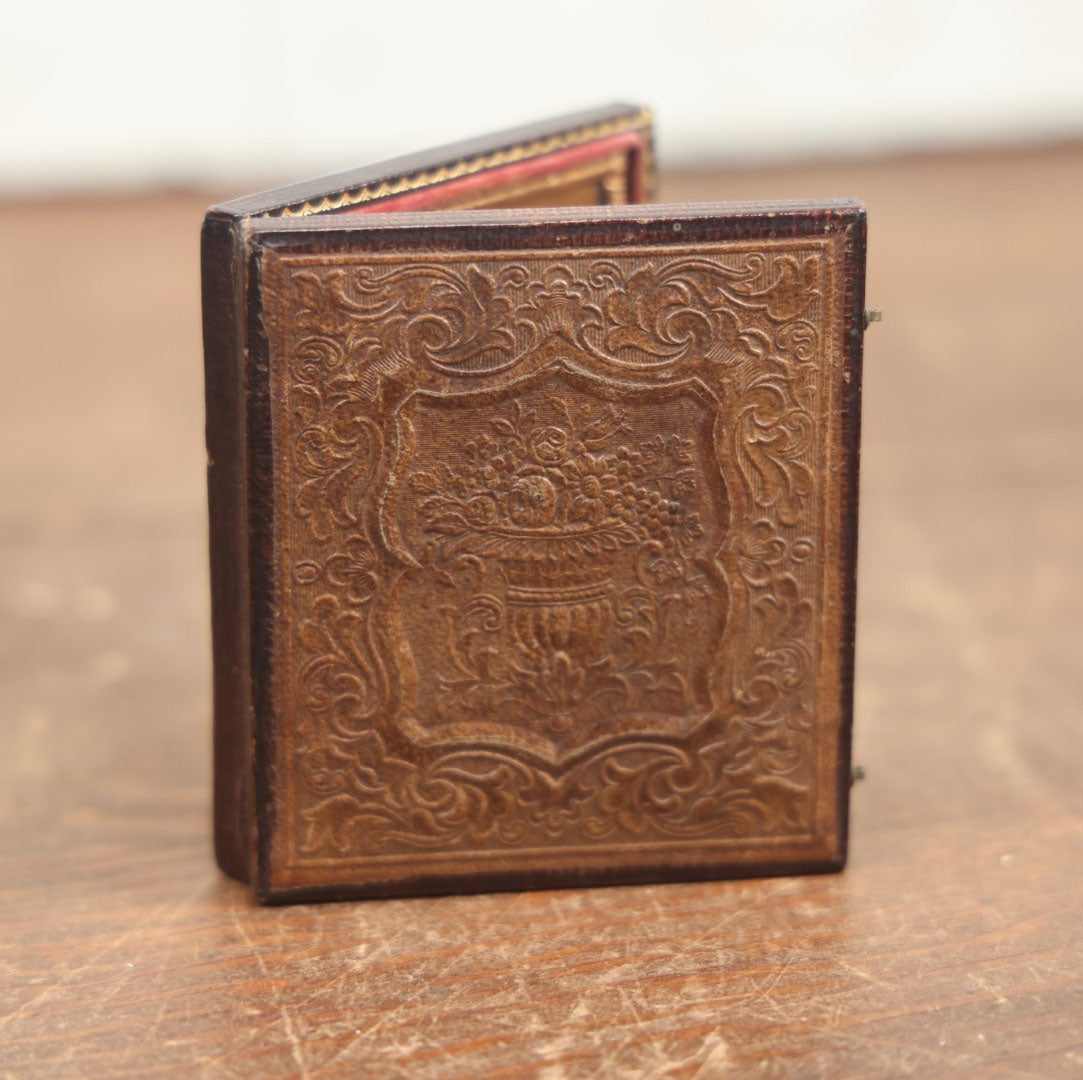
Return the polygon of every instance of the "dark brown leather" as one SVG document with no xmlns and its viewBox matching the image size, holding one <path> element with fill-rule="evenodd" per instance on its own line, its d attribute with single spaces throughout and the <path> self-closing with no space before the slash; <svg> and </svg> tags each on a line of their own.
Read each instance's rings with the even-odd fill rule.
<svg viewBox="0 0 1083 1080">
<path fill-rule="evenodd" d="M 248 598 L 245 433 L 245 371 L 240 329 L 242 247 L 241 224 L 228 216 L 211 212 L 205 220 L 202 238 L 202 274 L 206 403 L 206 425 L 214 685 L 214 835 L 216 856 L 221 868 L 237 878 L 248 879 L 251 855 L 252 787 L 249 615 Z"/>
</svg>

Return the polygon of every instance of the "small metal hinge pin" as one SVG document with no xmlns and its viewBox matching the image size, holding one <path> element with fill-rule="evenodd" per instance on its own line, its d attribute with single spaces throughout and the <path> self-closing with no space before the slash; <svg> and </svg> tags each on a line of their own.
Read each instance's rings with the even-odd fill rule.
<svg viewBox="0 0 1083 1080">
<path fill-rule="evenodd" d="M 872 309 L 866 308 L 864 312 L 864 321 L 865 329 L 867 329 L 871 323 L 882 321 L 883 314 L 881 309 Z"/>
<path fill-rule="evenodd" d="M 866 777 L 866 771 L 863 765 L 853 765 L 851 772 L 851 784 L 854 784 L 865 779 Z"/>
</svg>

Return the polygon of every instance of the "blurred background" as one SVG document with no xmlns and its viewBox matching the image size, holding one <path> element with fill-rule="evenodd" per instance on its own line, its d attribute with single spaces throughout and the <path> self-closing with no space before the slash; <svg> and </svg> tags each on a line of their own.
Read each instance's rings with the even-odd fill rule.
<svg viewBox="0 0 1083 1080">
<path fill-rule="evenodd" d="M 488 0 L 462 4 L 428 4 L 192 0 L 180 6 L 120 1 L 96 5 L 57 3 L 46 18 L 30 5 L 16 5 L 4 20 L 8 54 L 0 71 L 0 99 L 6 103 L 0 189 L 16 194 L 140 189 L 150 185 L 260 185 L 326 172 L 613 99 L 643 101 L 658 110 L 661 160 L 671 165 L 727 163 L 1040 142 L 1083 132 L 1083 6 L 1070 0 L 931 0 L 732 3 L 710 0 L 661 3 L 552 0 L 541 7 Z"/>
<path fill-rule="evenodd" d="M 209 847 L 209 645 L 198 238 L 204 208 L 227 197 L 618 99 L 654 107 L 663 200 L 861 196 L 869 210 L 868 303 L 885 311 L 866 336 L 855 748 L 871 779 L 855 789 L 852 867 L 807 905 L 843 930 L 820 936 L 861 962 L 902 942 L 890 983 L 860 973 L 846 1006 L 863 1038 L 836 1045 L 837 998 L 824 1005 L 825 1075 L 941 1074 L 948 1020 L 925 1023 L 924 1002 L 982 1002 L 992 1011 L 958 1075 L 991 1075 L 1017 1053 L 1031 1075 L 1065 1075 L 1036 1054 L 1077 1025 L 1066 1002 L 1083 1002 L 1078 868 L 1083 852 L 1083 572 L 1083 358 L 1079 329 L 1083 227 L 1083 2 L 997 0 L 594 2 L 411 4 L 231 2 L 56 4 L 6 10 L 0 84 L 0 402 L 0 734 L 0 895 L 9 900 L 7 998 L 20 1011 L 4 1033 L 0 1061 L 14 1075 L 77 1074 L 62 1049 L 74 1039 L 138 1073 L 145 997 L 112 980 L 114 961 L 140 966 L 145 942 L 173 918 L 193 918 L 195 948 L 238 959 L 216 985 L 188 985 L 181 999 L 195 1021 L 156 1051 L 163 1070 L 205 1053 L 225 1075 L 249 1075 L 234 1025 L 265 1006 L 258 982 L 232 982 L 253 958 L 235 934 L 241 895 L 214 872 Z M 728 930 L 754 950 L 771 935 L 771 909 L 751 900 Z M 748 1053 L 807 1036 L 780 1011 L 744 1041 Z M 822 964 L 818 957 L 769 983 L 774 996 L 818 1008 L 799 973 Z M 312 954 L 303 972 L 271 956 L 283 993 L 327 975 Z M 918 1047 L 894 1072 L 870 1069 L 865 1048 Z M 392 1062 L 383 1035 L 352 1041 L 349 1061 Z M 180 954 L 154 967 L 155 991 L 179 987 Z M 1043 1028 L 1027 1009 L 1061 1001 L 1063 1022 Z M 318 1033 L 323 1021 L 298 989 L 297 1024 Z M 578 916 L 550 900 L 537 932 Z M 976 997 L 965 972 L 980 960 L 991 990 Z M 291 1047 L 275 1027 L 261 1037 L 289 1064 Z M 712 967 L 686 997 L 710 1002 Z M 508 1015 L 529 1032 L 530 1000 Z M 125 943 L 100 961 L 103 934 Z M 45 986 L 54 1020 L 34 1004 Z M 960 1032 L 980 1026 L 957 1009 Z M 951 950 L 951 967 L 923 963 Z"/>
</svg>

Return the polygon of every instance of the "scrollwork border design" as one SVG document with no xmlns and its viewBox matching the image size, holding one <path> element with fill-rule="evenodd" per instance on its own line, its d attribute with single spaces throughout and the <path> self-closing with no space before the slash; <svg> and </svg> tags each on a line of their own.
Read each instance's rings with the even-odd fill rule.
<svg viewBox="0 0 1083 1080">
<path fill-rule="evenodd" d="M 280 348 L 276 412 L 287 420 L 278 442 L 286 527 L 281 572 L 289 601 L 290 705 L 297 770 L 290 777 L 294 857 L 299 861 L 344 860 L 406 850 L 457 849 L 472 855 L 556 844 L 569 834 L 594 842 L 793 836 L 809 832 L 815 794 L 813 756 L 822 518 L 819 486 L 825 434 L 829 260 L 823 244 L 804 238 L 787 244 L 732 245 L 695 253 L 565 253 L 558 256 L 282 257 L 267 278 Z M 394 707 L 403 641 L 394 639 L 385 615 L 408 559 L 381 512 L 395 457 L 394 415 L 410 394 L 465 395 L 482 386 L 510 386 L 561 365 L 619 395 L 621 385 L 641 390 L 694 384 L 718 402 L 718 456 L 730 464 L 731 526 L 723 554 L 731 608 L 713 685 L 722 688 L 716 717 L 687 740 L 622 738 L 555 770 L 501 749 L 444 747 L 418 752 L 380 722 Z"/>
</svg>

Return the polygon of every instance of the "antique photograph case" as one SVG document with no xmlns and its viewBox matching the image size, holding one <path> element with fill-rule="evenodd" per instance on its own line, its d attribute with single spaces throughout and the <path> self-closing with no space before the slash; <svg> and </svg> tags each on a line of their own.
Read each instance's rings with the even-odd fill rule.
<svg viewBox="0 0 1083 1080">
<path fill-rule="evenodd" d="M 203 225 L 203 269 L 215 684 L 215 837 L 219 864 L 269 902 L 839 870 L 846 861 L 849 798 L 865 217 L 859 202 L 654 205 L 650 115 L 637 107 L 613 106 L 213 207 Z"/>
</svg>

